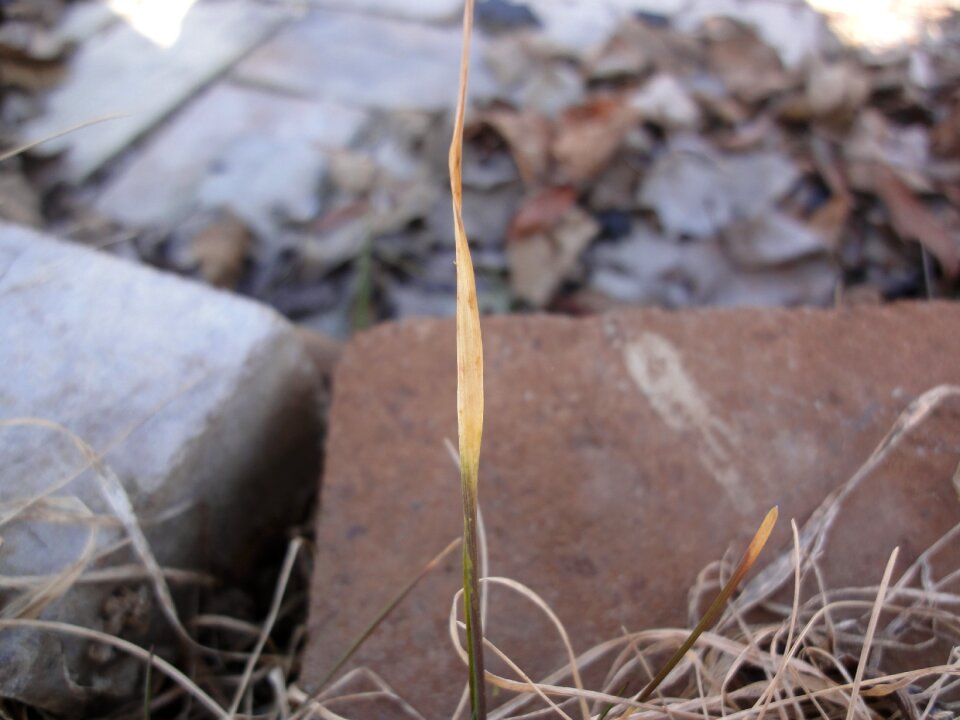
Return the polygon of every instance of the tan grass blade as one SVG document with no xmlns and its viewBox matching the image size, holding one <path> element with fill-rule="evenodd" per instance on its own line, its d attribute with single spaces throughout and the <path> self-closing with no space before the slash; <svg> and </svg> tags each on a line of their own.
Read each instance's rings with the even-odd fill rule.
<svg viewBox="0 0 960 720">
<path fill-rule="evenodd" d="M 872 643 L 880 613 L 883 608 L 886 593 L 899 552 L 899 547 L 895 547 L 890 557 L 883 576 L 865 634 L 860 658 L 856 672 L 851 693 L 851 698 L 847 713 L 846 720 L 852 720 L 856 711 L 858 698 Z"/>
<path fill-rule="evenodd" d="M 26 628 L 63 634 L 105 644 L 128 654 L 152 666 L 175 682 L 216 717 L 222 720 L 229 720 L 226 712 L 192 680 L 170 663 L 150 652 L 126 640 L 98 631 L 62 622 L 25 619 L 0 619 L 0 630 L 16 628 Z"/>
<path fill-rule="evenodd" d="M 449 156 L 456 250 L 457 302 L 457 401 L 460 463 L 462 471 L 466 468 L 470 481 L 476 485 L 482 434 L 484 404 L 482 343 L 473 264 L 462 216 L 462 148 L 466 91 L 468 75 L 470 38 L 472 30 L 473 0 L 466 0 L 464 20 L 464 42 L 455 125 Z"/>
<path fill-rule="evenodd" d="M 273 627 L 280 612 L 282 601 L 294 567 L 298 552 L 304 545 L 304 541 L 300 538 L 295 538 L 290 544 L 278 579 L 270 609 L 259 635 L 257 642 L 246 663 L 244 672 L 228 712 L 230 719 L 234 718 L 239 708 L 258 661 L 269 638 Z"/>
<path fill-rule="evenodd" d="M 449 153 L 449 164 L 456 248 L 457 304 L 456 316 L 457 368 L 457 407 L 460 467 L 464 521 L 463 567 L 464 573 L 464 597 L 472 720 L 486 719 L 481 605 L 478 579 L 477 522 L 479 461 L 483 424 L 483 363 L 481 334 L 474 272 L 462 215 L 462 151 L 466 97 L 469 69 L 469 56 L 473 17 L 473 0 L 465 0 L 463 25 L 463 43 L 454 131 Z"/>
<path fill-rule="evenodd" d="M 39 139 L 22 144 L 0 154 L 0 162 L 7 160 L 51 140 L 58 138 L 84 128 L 103 122 L 122 118 L 127 116 L 120 114 L 112 114 L 91 119 L 80 123 Z"/>
<path fill-rule="evenodd" d="M 144 534 L 129 497 L 120 480 L 112 469 L 94 449 L 67 428 L 58 423 L 40 418 L 13 418 L 2 422 L 6 425 L 34 426 L 57 432 L 69 439 L 95 473 L 101 493 L 123 526 L 142 564 L 150 576 L 154 590 L 163 612 L 179 637 L 190 646 L 202 649 L 189 635 L 181 623 L 169 586 Z"/>
<path fill-rule="evenodd" d="M 351 644 L 317 686 L 323 691 L 330 682 L 382 622 L 413 589 L 421 580 L 441 563 L 460 543 L 462 539 L 458 538 L 449 543 L 446 547 L 424 566 L 387 604 Z"/>
<path fill-rule="evenodd" d="M 774 507 L 769 511 L 748 547 L 733 574 L 687 639 L 660 671 L 643 690 L 638 697 L 638 702 L 646 701 L 693 645 L 699 636 L 715 622 L 729 599 L 752 567 L 770 536 L 778 516 L 778 508 Z"/>
</svg>

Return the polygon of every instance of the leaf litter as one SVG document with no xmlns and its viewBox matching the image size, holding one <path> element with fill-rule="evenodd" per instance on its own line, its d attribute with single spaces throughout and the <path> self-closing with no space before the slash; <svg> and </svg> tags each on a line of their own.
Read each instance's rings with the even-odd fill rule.
<svg viewBox="0 0 960 720">
<path fill-rule="evenodd" d="M 880 299 L 955 296 L 960 240 L 954 208 L 960 197 L 960 104 L 955 89 L 960 79 L 960 28 L 949 14 L 918 14 L 927 29 L 909 45 L 885 50 L 843 43 L 827 26 L 850 17 L 831 8 L 825 17 L 806 7 L 773 7 L 761 0 L 739 3 L 710 0 L 689 7 L 667 1 L 646 12 L 630 12 L 630 1 L 593 9 L 588 23 L 576 8 L 517 2 L 481 7 L 484 56 L 475 60 L 485 79 L 470 98 L 465 130 L 465 187 L 491 223 L 480 290 L 484 307 L 564 310 L 588 296 L 605 297 L 607 306 L 637 301 L 674 307 L 708 305 L 720 296 L 745 305 L 827 305 L 869 293 Z M 207 200 L 194 216 L 165 225 L 135 226 L 88 211 L 89 197 L 104 184 L 99 178 L 65 189 L 58 178 L 57 161 L 29 155 L 4 163 L 0 214 L 82 240 L 107 224 L 110 250 L 194 275 L 198 268 L 182 258 L 210 256 L 215 212 L 230 212 L 244 223 L 252 242 L 233 242 L 229 268 L 199 270 L 202 279 L 272 303 L 294 320 L 325 327 L 349 327 L 339 292 L 356 284 L 368 240 L 373 320 L 421 312 L 450 313 L 454 288 L 429 284 L 417 271 L 449 252 L 450 238 L 441 214 L 450 203 L 444 188 L 442 131 L 451 126 L 450 112 L 387 107 L 368 115 L 364 130 L 342 147 L 322 148 L 309 158 L 290 150 L 293 139 L 274 129 L 286 149 L 274 160 L 259 158 L 267 150 L 243 141 L 226 150 L 218 167 L 201 171 L 196 196 Z M 3 61 L 70 64 L 71 51 L 97 37 L 96 25 L 82 34 L 57 28 L 77 24 L 63 0 L 55 0 L 42 12 L 27 13 L 0 36 Z M 641 256 L 618 272 L 636 290 L 607 295 L 609 272 L 594 262 L 597 250 L 648 234 L 650 227 L 668 244 L 705 243 L 721 251 L 679 252 L 680 278 L 656 277 L 654 288 Z M 517 247 L 500 215 L 523 216 L 525 198 L 573 187 L 579 213 L 562 243 L 538 238 Z M 43 113 L 42 89 L 14 82 L 3 88 L 2 136 L 11 148 L 23 121 Z M 345 235 L 323 230 L 360 200 L 363 232 Z M 708 277 L 727 290 L 691 292 L 682 277 Z M 197 249 L 183 248 L 183 224 L 200 239 Z M 273 182 L 284 167 L 295 167 L 297 182 Z M 282 286 L 308 283 L 328 285 L 331 293 Z M 269 172 L 246 183 L 252 161 Z M 158 178 L 160 194 L 182 180 Z M 520 184 L 502 184 L 512 174 Z"/>
</svg>

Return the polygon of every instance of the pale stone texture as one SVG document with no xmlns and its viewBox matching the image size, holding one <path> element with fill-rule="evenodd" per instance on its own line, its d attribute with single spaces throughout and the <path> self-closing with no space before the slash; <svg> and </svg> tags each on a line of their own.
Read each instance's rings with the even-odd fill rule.
<svg viewBox="0 0 960 720">
<path fill-rule="evenodd" d="M 81 123 L 109 116 L 121 116 L 45 142 L 37 151 L 47 153 L 67 151 L 63 175 L 71 182 L 81 182 L 178 107 L 201 87 L 242 57 L 278 27 L 288 15 L 283 8 L 244 0 L 228 0 L 221 2 L 196 4 L 183 18 L 168 48 L 146 36 L 131 23 L 118 21 L 101 33 L 95 42 L 85 42 L 71 61 L 69 77 L 46 99 L 46 112 L 23 129 L 24 138 L 29 141 L 40 140 L 65 131 Z"/>
<path fill-rule="evenodd" d="M 779 505 L 782 518 L 761 565 L 789 545 L 789 519 L 803 523 L 828 493 L 851 478 L 911 400 L 938 383 L 960 381 L 960 306 L 930 303 L 836 311 L 724 310 L 688 312 L 632 311 L 585 319 L 542 317 L 497 318 L 484 321 L 486 424 L 480 470 L 480 496 L 490 544 L 490 573 L 516 578 L 543 596 L 566 625 L 577 653 L 630 629 L 688 625 L 687 595 L 701 569 L 731 550 L 736 558 L 770 506 Z M 303 685 L 312 690 L 334 660 L 403 585 L 461 530 L 459 479 L 443 440 L 456 438 L 454 323 L 422 320 L 384 326 L 355 338 L 346 349 L 336 377 L 318 529 L 318 565 L 314 579 Z M 901 545 L 901 571 L 928 545 L 960 521 L 960 506 L 951 479 L 960 459 L 960 400 L 949 401 L 847 497 L 822 564 L 832 586 L 876 585 L 893 545 Z M 430 574 L 379 628 L 354 660 L 378 673 L 427 717 L 450 717 L 467 674 L 447 639 L 446 619 L 461 573 L 455 557 Z M 497 589 L 492 595 L 488 636 L 533 677 L 540 678 L 564 663 L 562 648 L 548 624 L 529 604 Z M 960 560 L 955 544 L 946 567 L 955 569 Z"/>
<path fill-rule="evenodd" d="M 0 421 L 30 417 L 59 424 L 86 442 L 117 476 L 161 566 L 208 570 L 221 578 L 247 581 L 265 553 L 283 542 L 283 530 L 299 517 L 319 462 L 319 374 L 292 326 L 271 310 L 220 292 L 4 223 L 0 235 Z M 113 484 L 114 502 L 107 502 L 97 473 L 85 469 L 85 458 L 62 432 L 18 423 L 0 425 L 0 502 L 3 508 L 0 571 L 4 577 L 40 577 L 63 570 L 89 552 L 95 554 L 125 537 L 112 519 L 124 493 Z M 0 633 L 0 693 L 52 711 L 75 714 L 89 698 L 135 693 L 142 664 L 120 657 L 98 663 L 88 644 L 50 633 Z M 148 647 L 164 637 L 142 627 L 112 627 L 105 603 L 114 592 L 139 585 L 135 581 L 81 584 L 45 608 L 40 618 L 68 621 L 129 636 Z M 94 539 L 85 519 L 44 521 L 53 510 L 84 514 L 86 509 L 103 517 Z M 128 548 L 90 563 L 91 571 L 138 561 Z M 151 590 L 146 589 L 147 617 L 161 618 Z M 9 613 L 17 594 L 8 588 L 3 599 Z M 48 492 L 49 500 L 23 503 Z M 23 672 L 30 665 L 43 671 Z"/>
<path fill-rule="evenodd" d="M 356 12 L 360 12 L 414 20 L 440 22 L 455 20 L 462 16 L 462 0 L 420 0 L 413 2 L 406 0 L 308 0 L 319 7 Z"/>
<path fill-rule="evenodd" d="M 353 13 L 318 10 L 282 31 L 239 63 L 232 73 L 240 80 L 322 100 L 385 110 L 447 110 L 457 90 L 463 31 L 455 24 L 446 28 Z M 492 90 L 492 81 L 482 60 L 486 42 L 479 36 L 473 39 L 470 96 L 488 96 Z"/>
<path fill-rule="evenodd" d="M 166 126 L 159 130 L 138 154 L 109 181 L 95 205 L 105 215 L 133 226 L 164 226 L 181 221 L 205 205 L 227 206 L 262 233 L 270 232 L 271 219 L 284 213 L 299 219 L 315 210 L 326 150 L 349 145 L 365 125 L 366 115 L 359 110 L 240 87 L 227 82 L 218 84 L 195 99 Z M 255 173 L 251 167 L 246 183 L 238 174 L 243 154 L 232 151 L 245 149 L 265 158 Z M 283 164 L 276 159 L 292 153 L 297 156 Z"/>
</svg>

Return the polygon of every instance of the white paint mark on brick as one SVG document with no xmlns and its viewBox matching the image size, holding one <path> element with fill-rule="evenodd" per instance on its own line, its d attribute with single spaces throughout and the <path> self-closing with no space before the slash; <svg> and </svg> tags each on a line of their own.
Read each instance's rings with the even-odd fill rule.
<svg viewBox="0 0 960 720">
<path fill-rule="evenodd" d="M 657 414 L 669 428 L 679 433 L 695 434 L 696 451 L 703 467 L 714 476 L 738 509 L 749 512 L 752 502 L 745 489 L 734 459 L 740 455 L 740 439 L 734 428 L 715 415 L 709 405 L 707 398 L 684 368 L 680 354 L 672 344 L 661 336 L 646 332 L 640 339 L 629 344 L 624 351 L 625 364 L 633 380 L 649 401 Z"/>
</svg>

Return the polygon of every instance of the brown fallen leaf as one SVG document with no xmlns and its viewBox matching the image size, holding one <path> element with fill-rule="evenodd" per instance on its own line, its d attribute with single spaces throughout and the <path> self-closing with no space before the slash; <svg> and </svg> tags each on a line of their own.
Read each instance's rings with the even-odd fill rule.
<svg viewBox="0 0 960 720">
<path fill-rule="evenodd" d="M 71 48 L 66 38 L 49 29 L 56 24 L 53 20 L 37 17 L 32 20 L 18 20 L 8 19 L 0 25 L 0 57 L 47 61 L 64 60 L 66 54 Z"/>
<path fill-rule="evenodd" d="M 601 98 L 584 105 L 571 108 L 558 120 L 552 144 L 552 154 L 556 163 L 557 177 L 561 182 L 575 184 L 591 179 L 607 165 L 620 147 L 627 132 L 636 120 L 636 113 L 619 98 Z"/>
<path fill-rule="evenodd" d="M 554 187 L 539 192 L 526 199 L 521 205 L 513 219 L 508 230 L 508 241 L 522 240 L 536 234 L 548 232 L 557 226 L 570 209 L 574 207 L 576 196 L 575 190 L 570 187 Z"/>
<path fill-rule="evenodd" d="M 707 116 L 716 120 L 725 125 L 736 126 L 747 122 L 752 114 L 747 104 L 729 94 L 724 86 L 718 82 L 718 87 L 698 88 L 693 89 L 692 95 Z"/>
<path fill-rule="evenodd" d="M 856 122 L 842 144 L 847 178 L 853 189 L 872 193 L 875 182 L 874 171 L 879 164 L 894 172 L 915 192 L 930 192 L 933 188 L 930 179 L 929 137 L 926 128 L 918 124 L 903 126 L 892 123 L 877 109 L 868 107 L 860 112 Z"/>
<path fill-rule="evenodd" d="M 730 257 L 742 268 L 755 269 L 784 265 L 824 253 L 825 248 L 823 238 L 808 225 L 784 213 L 772 211 L 753 218 L 736 222 L 728 228 L 724 235 L 726 249 Z"/>
<path fill-rule="evenodd" d="M 22 225 L 37 227 L 42 226 L 42 219 L 40 201 L 38 195 L 21 174 L 12 170 L 0 173 L 0 218 Z"/>
<path fill-rule="evenodd" d="M 59 62 L 53 62 L 22 60 L 0 58 L 0 84 L 20 88 L 32 92 L 36 92 L 50 89 L 58 85 L 65 75 L 65 65 Z"/>
<path fill-rule="evenodd" d="M 552 228 L 520 239 L 512 239 L 507 246 L 507 256 L 510 272 L 510 286 L 515 297 L 539 308 L 544 307 L 551 299 L 563 281 L 576 266 L 579 256 L 599 233 L 599 225 L 589 214 L 575 205 L 568 208 Z"/>
<path fill-rule="evenodd" d="M 664 28 L 653 27 L 641 21 L 631 19 L 622 23 L 614 35 L 587 59 L 585 64 L 586 76 L 592 80 L 603 81 L 635 78 L 652 69 L 670 74 L 683 75 L 696 72 L 700 66 L 702 52 L 698 42 L 692 37 Z"/>
<path fill-rule="evenodd" d="M 728 132 L 719 134 L 715 139 L 715 146 L 723 151 L 741 152 L 759 147 L 770 138 L 771 134 L 776 132 L 777 128 L 769 114 L 763 113 L 752 120 L 738 124 Z"/>
<path fill-rule="evenodd" d="M 635 206 L 636 189 L 639 177 L 636 167 L 631 163 L 629 156 L 615 159 L 608 168 L 595 179 L 590 188 L 588 206 L 595 211 L 617 210 L 624 212 L 632 212 Z"/>
<path fill-rule="evenodd" d="M 628 23 L 623 27 L 586 60 L 586 74 L 589 79 L 603 81 L 639 76 L 646 72 L 653 63 L 653 54 L 644 42 L 640 41 L 637 35 L 642 31 L 635 27 L 635 23 Z"/>
<path fill-rule="evenodd" d="M 479 122 L 488 126 L 501 137 L 508 147 L 525 184 L 536 185 L 546 177 L 550 161 L 551 124 L 545 118 L 535 111 L 527 110 L 520 112 L 508 109 L 495 109 L 480 115 Z"/>
<path fill-rule="evenodd" d="M 835 253 L 840 249 L 840 245 L 847 221 L 853 208 L 853 198 L 847 194 L 839 194 L 832 197 L 812 214 L 807 221 L 810 228 L 820 236 L 826 248 Z"/>
<path fill-rule="evenodd" d="M 700 108 L 680 81 L 672 75 L 660 73 L 650 78 L 630 99 L 630 105 L 644 121 L 656 124 L 667 129 L 694 129 L 700 124 L 701 118 Z"/>
<path fill-rule="evenodd" d="M 193 237 L 191 244 L 191 254 L 202 276 L 213 286 L 225 288 L 235 288 L 241 278 L 245 261 L 253 245 L 253 236 L 245 224 L 230 213 L 222 213 Z"/>
<path fill-rule="evenodd" d="M 897 174 L 885 165 L 874 164 L 873 183 L 875 191 L 887 208 L 894 228 L 901 237 L 916 240 L 939 261 L 942 270 L 947 277 L 953 279 L 960 270 L 960 240 L 949 231 L 934 213 L 923 204 Z"/>
<path fill-rule="evenodd" d="M 817 61 L 812 63 L 808 72 L 805 90 L 805 100 L 813 118 L 837 122 L 848 122 L 866 101 L 870 94 L 871 88 L 870 81 L 863 67 L 850 61 L 829 62 Z"/>
<path fill-rule="evenodd" d="M 960 97 L 954 99 L 953 105 L 948 115 L 938 122 L 931 131 L 931 148 L 936 155 L 943 157 L 953 157 L 960 156 Z"/>
<path fill-rule="evenodd" d="M 761 40 L 753 29 L 727 18 L 714 18 L 706 24 L 709 41 L 707 53 L 708 64 L 713 73 L 719 78 L 733 95 L 746 102 L 753 103 L 764 100 L 791 87 L 796 82 L 784 69 L 779 56 L 775 50 Z"/>
<path fill-rule="evenodd" d="M 810 140 L 810 148 L 812 161 L 821 178 L 834 195 L 849 195 L 849 187 L 842 168 L 831 143 L 821 135 L 814 133 Z"/>
</svg>

